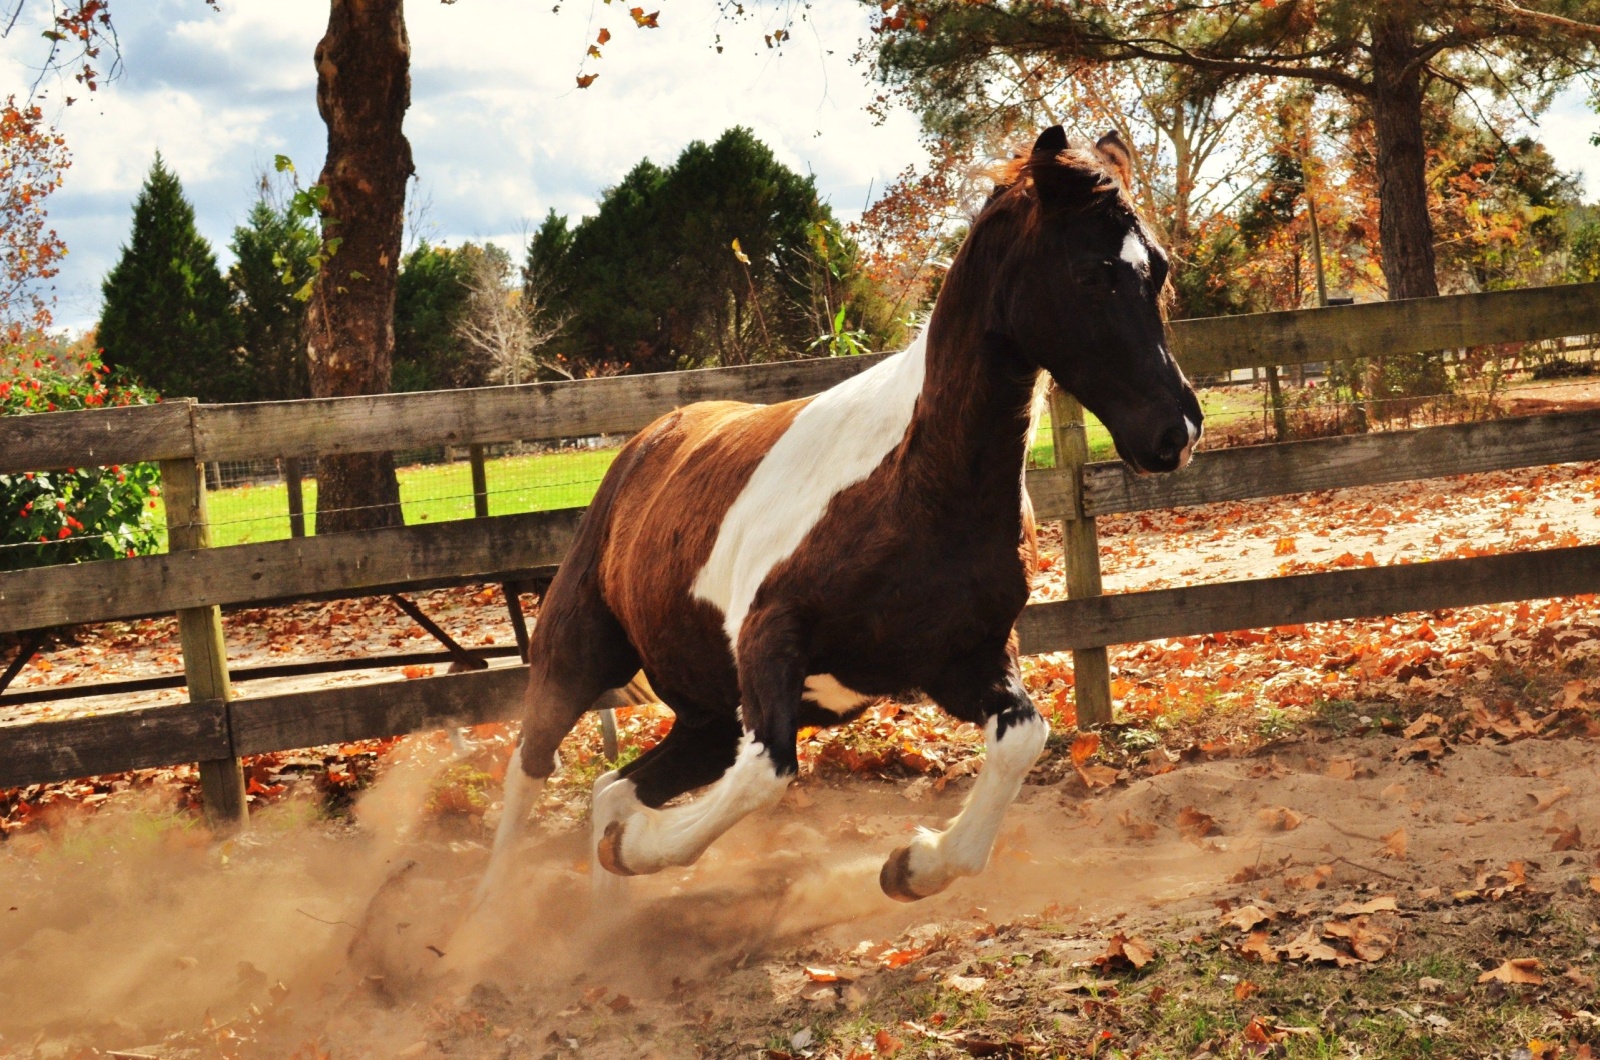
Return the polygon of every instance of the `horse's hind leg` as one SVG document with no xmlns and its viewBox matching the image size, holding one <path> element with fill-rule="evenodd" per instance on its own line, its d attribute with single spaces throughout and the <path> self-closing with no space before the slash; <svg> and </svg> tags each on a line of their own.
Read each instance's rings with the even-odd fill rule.
<svg viewBox="0 0 1600 1060">
<path fill-rule="evenodd" d="M 925 831 L 889 856 L 880 873 L 880 885 L 888 896 L 907 903 L 939 893 L 960 876 L 975 875 L 986 867 L 1006 810 L 1016 798 L 1026 776 L 1042 750 L 1049 733 L 1048 723 L 1037 714 L 1021 683 L 1014 654 L 1009 649 L 979 655 L 952 667 L 943 680 L 926 689 L 938 704 L 955 716 L 984 726 L 987 752 L 985 762 L 963 809 L 943 832 Z"/>
<path fill-rule="evenodd" d="M 712 842 L 748 814 L 777 803 L 797 772 L 795 738 L 805 675 L 797 648 L 799 627 L 790 615 L 771 610 L 748 614 L 740 635 L 739 672 L 743 727 L 729 717 L 721 739 L 711 744 L 687 745 L 681 755 L 663 759 L 659 768 L 665 781 L 669 768 L 686 771 L 658 792 L 663 801 L 677 791 L 687 790 L 689 778 L 698 784 L 715 777 L 707 791 L 689 803 L 660 809 L 648 805 L 641 787 L 638 805 L 621 818 L 608 821 L 596 855 L 607 870 L 620 875 L 652 873 L 671 865 L 691 865 Z M 608 813 L 630 793 L 620 780 L 602 795 Z"/>
<path fill-rule="evenodd" d="M 570 579 L 564 566 L 547 596 L 530 648 L 530 676 L 524 700 L 521 741 L 508 764 L 501 820 L 496 834 L 490 867 L 479 890 L 479 901 L 493 889 L 504 866 L 508 849 L 556 765 L 556 749 L 584 713 L 594 705 L 602 693 L 625 684 L 639 669 L 639 659 L 619 624 L 600 598 L 593 573 L 575 569 Z"/>
</svg>

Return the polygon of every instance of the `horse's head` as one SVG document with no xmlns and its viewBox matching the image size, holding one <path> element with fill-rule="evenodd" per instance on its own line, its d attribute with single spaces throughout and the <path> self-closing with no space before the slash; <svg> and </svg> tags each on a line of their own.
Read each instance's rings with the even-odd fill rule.
<svg viewBox="0 0 1600 1060">
<path fill-rule="evenodd" d="M 1029 157 L 1019 162 L 1009 186 L 998 192 L 986 210 L 1000 209 L 1012 216 L 1018 236 L 1001 268 L 997 322 L 1024 358 L 1043 369 L 1108 427 L 1119 455 L 1138 472 L 1167 472 L 1186 465 L 1200 436 L 1203 415 L 1194 391 L 1167 349 L 1161 303 L 1168 274 L 1168 256 L 1138 217 L 1128 196 L 1129 156 L 1121 139 L 1110 133 L 1092 147 L 1071 145 L 1058 125 L 1041 134 Z"/>
</svg>

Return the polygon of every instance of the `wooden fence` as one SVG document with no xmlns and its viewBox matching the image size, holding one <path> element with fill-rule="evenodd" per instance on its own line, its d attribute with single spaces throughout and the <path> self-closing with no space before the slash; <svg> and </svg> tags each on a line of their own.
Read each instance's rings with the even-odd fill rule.
<svg viewBox="0 0 1600 1060">
<path fill-rule="evenodd" d="M 565 555 L 582 511 L 540 512 L 214 548 L 207 547 L 205 489 L 196 464 L 216 460 L 279 458 L 630 432 L 683 403 L 720 397 L 769 402 L 816 393 L 876 362 L 862 357 L 463 391 L 221 406 L 190 403 L 0 418 L 0 474 L 97 464 L 161 461 L 172 534 L 169 554 L 0 573 L 0 631 L 19 631 L 166 613 L 179 614 L 190 703 L 0 728 L 0 787 L 185 762 L 200 762 L 208 813 L 220 824 L 238 823 L 245 811 L 240 756 L 504 718 L 516 703 L 525 668 L 510 666 L 429 678 L 235 699 L 229 684 L 218 607 L 320 597 L 365 595 L 477 579 L 502 582 L 550 571 Z M 1107 514 L 1600 458 L 1600 412 L 1580 412 L 1200 452 L 1186 471 L 1156 478 L 1131 475 L 1119 462 L 1090 463 L 1077 403 L 1058 395 L 1053 416 L 1058 467 L 1029 472 L 1028 485 L 1039 518 L 1064 520 L 1069 599 L 1028 606 L 1018 626 L 1024 653 L 1076 652 L 1079 718 L 1088 724 L 1111 716 L 1105 646 L 1151 639 L 1600 591 L 1600 545 L 1102 596 L 1094 519 Z M 1600 334 L 1600 283 L 1173 323 L 1173 351 L 1191 374 Z"/>
</svg>

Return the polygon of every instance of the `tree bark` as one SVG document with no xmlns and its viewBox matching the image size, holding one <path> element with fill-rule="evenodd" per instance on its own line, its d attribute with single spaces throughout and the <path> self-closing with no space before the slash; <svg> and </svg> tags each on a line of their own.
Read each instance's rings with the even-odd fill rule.
<svg viewBox="0 0 1600 1060">
<path fill-rule="evenodd" d="M 1373 22 L 1373 75 L 1370 98 L 1376 140 L 1382 264 L 1390 300 L 1438 295 L 1434 248 L 1434 231 L 1428 209 L 1425 148 L 1422 117 L 1423 87 L 1421 70 L 1407 68 L 1417 53 L 1412 17 L 1401 11 L 1378 15 Z"/>
<path fill-rule="evenodd" d="M 308 347 L 311 389 L 314 398 L 382 393 L 389 390 L 394 342 L 393 322 L 407 183 L 414 170 L 411 150 L 401 128 L 409 102 L 409 44 L 401 0 L 332 0 L 328 27 L 315 52 L 318 109 L 328 129 L 328 151 L 320 181 L 329 191 L 322 229 L 324 240 L 340 239 L 337 252 L 325 259 L 308 313 Z M 318 462 L 317 534 L 398 525 L 403 522 L 392 452 L 320 458 Z"/>
</svg>

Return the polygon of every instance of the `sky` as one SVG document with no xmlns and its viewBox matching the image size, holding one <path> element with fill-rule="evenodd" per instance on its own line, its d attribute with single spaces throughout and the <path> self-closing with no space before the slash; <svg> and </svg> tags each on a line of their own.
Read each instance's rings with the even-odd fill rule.
<svg viewBox="0 0 1600 1060">
<path fill-rule="evenodd" d="M 406 9 L 412 47 L 412 104 L 405 123 L 417 169 L 416 197 L 427 204 L 420 234 L 435 242 L 493 239 L 515 253 L 548 209 L 580 217 L 643 156 L 667 164 L 693 139 L 713 140 L 731 125 L 747 125 L 793 169 L 815 176 L 819 191 L 843 220 L 857 218 L 869 197 L 908 165 L 925 160 L 914 117 L 901 111 L 880 126 L 864 109 L 878 91 L 849 60 L 867 27 L 866 7 L 850 0 L 817 3 L 790 27 L 793 39 L 780 51 L 767 49 L 762 35 L 783 24 L 776 4 L 745 3 L 755 16 L 738 22 L 720 18 L 715 0 L 660 0 L 660 30 L 636 28 L 622 0 L 563 0 L 554 12 L 550 0 L 414 0 Z M 289 155 L 308 184 L 321 167 L 326 133 L 315 108 L 314 48 L 326 25 L 328 0 L 220 0 L 220 11 L 199 0 L 120 0 L 111 6 L 121 43 L 123 74 L 92 95 L 48 78 L 46 110 L 60 121 L 75 160 L 62 190 L 51 200 L 52 219 L 70 252 L 57 283 L 56 324 L 77 331 L 98 317 L 101 281 L 128 236 L 134 198 L 157 149 L 182 179 L 203 232 L 227 267 L 227 242 L 254 202 L 256 181 L 277 154 Z M 1588 144 L 1600 121 L 1580 92 L 1561 96 L 1534 131 L 1564 168 L 1584 174 L 1587 199 L 1600 199 L 1600 149 Z M 0 91 L 26 94 L 42 55 L 41 24 L 22 24 L 0 43 Z M 599 78 L 586 90 L 574 85 L 584 50 L 602 27 L 613 34 L 602 59 L 583 68 Z M 25 11 L 41 18 L 48 6 L 35 1 Z M 67 93 L 80 98 L 71 108 L 57 105 Z"/>
<path fill-rule="evenodd" d="M 712 141 L 733 124 L 749 126 L 791 169 L 815 176 L 819 192 L 843 220 L 858 217 L 869 194 L 923 157 L 914 117 L 902 112 L 879 126 L 864 110 L 877 90 L 849 60 L 868 23 L 864 7 L 851 2 L 822 4 L 791 26 L 793 38 L 781 51 L 767 49 L 762 34 L 783 25 L 772 5 L 748 4 L 758 15 L 738 23 L 720 20 L 714 0 L 660 0 L 660 29 L 636 28 L 623 0 L 563 0 L 559 9 L 525 0 L 412 0 L 406 11 L 412 50 L 412 103 L 404 125 L 416 160 L 418 198 L 428 204 L 421 233 L 434 242 L 492 239 L 516 251 L 549 208 L 577 217 L 594 211 L 597 198 L 644 156 L 668 164 L 693 139 Z M 46 113 L 59 119 L 74 157 L 65 185 L 51 202 L 51 218 L 70 250 L 57 284 L 57 325 L 83 329 L 99 315 L 100 282 L 128 237 L 134 199 L 157 149 L 182 180 L 201 228 L 226 268 L 228 240 L 254 201 L 257 176 L 279 153 L 289 156 L 307 184 L 316 179 L 327 140 L 315 103 L 314 49 L 327 24 L 328 0 L 221 0 L 220 12 L 197 0 L 127 0 L 111 5 L 122 53 L 122 75 L 90 96 L 71 83 L 44 82 Z M 26 93 L 43 54 L 40 26 L 21 25 L 0 44 L 0 91 Z M 613 34 L 601 60 L 584 68 L 601 76 L 586 90 L 574 84 L 586 46 L 603 27 Z M 56 102 L 69 93 L 79 100 L 63 110 Z"/>
</svg>

